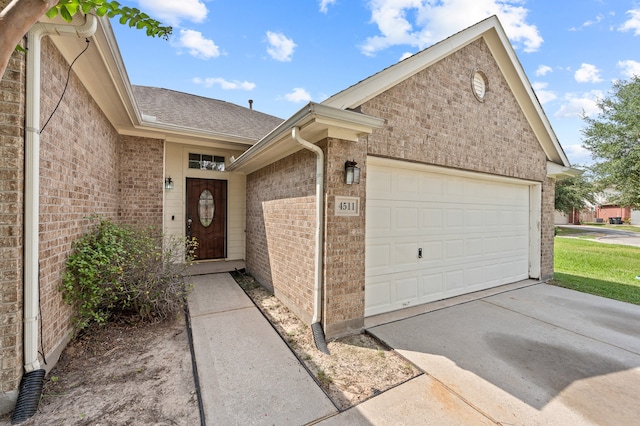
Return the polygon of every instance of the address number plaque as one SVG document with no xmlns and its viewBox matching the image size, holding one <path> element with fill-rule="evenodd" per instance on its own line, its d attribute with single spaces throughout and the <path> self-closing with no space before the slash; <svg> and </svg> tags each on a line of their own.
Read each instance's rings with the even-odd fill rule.
<svg viewBox="0 0 640 426">
<path fill-rule="evenodd" d="M 355 197 L 335 196 L 335 216 L 360 216 L 360 197 Z"/>
</svg>

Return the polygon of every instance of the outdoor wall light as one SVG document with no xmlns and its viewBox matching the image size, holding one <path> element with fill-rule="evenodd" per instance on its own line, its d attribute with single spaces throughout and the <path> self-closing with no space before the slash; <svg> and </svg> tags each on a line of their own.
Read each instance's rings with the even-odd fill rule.
<svg viewBox="0 0 640 426">
<path fill-rule="evenodd" d="M 166 190 L 172 190 L 174 187 L 174 183 L 171 177 L 166 177 L 164 182 L 164 186 Z"/>
<path fill-rule="evenodd" d="M 360 184 L 360 168 L 356 166 L 358 162 L 352 161 L 345 161 L 345 183 L 349 185 L 354 184 Z"/>
</svg>

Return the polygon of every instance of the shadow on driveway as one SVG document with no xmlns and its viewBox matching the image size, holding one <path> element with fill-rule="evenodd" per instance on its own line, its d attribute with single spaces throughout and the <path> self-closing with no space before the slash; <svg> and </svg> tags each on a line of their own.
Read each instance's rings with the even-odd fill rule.
<svg viewBox="0 0 640 426">
<path fill-rule="evenodd" d="M 497 422 L 519 424 L 553 423 L 558 424 L 634 424 L 640 416 L 638 397 L 640 390 L 640 307 L 544 284 L 539 284 L 376 327 L 368 330 L 403 355 L 483 414 Z"/>
</svg>

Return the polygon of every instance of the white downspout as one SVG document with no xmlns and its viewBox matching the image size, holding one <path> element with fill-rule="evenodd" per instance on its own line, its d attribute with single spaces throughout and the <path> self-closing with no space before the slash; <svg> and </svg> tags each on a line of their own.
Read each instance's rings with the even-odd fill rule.
<svg viewBox="0 0 640 426">
<path fill-rule="evenodd" d="M 321 148 L 314 144 L 303 139 L 300 135 L 300 131 L 299 127 L 293 127 L 292 132 L 292 136 L 300 145 L 316 154 L 316 224 L 315 239 L 316 243 L 315 252 L 315 268 L 314 291 L 313 318 L 311 324 L 320 323 L 322 319 L 322 283 L 323 271 L 322 267 L 323 251 L 323 228 L 324 206 L 324 154 Z"/>
<path fill-rule="evenodd" d="M 39 305 L 39 195 L 40 191 L 39 182 L 39 170 L 40 102 L 40 71 L 41 41 L 44 36 L 51 35 L 68 36 L 82 38 L 92 37 L 97 28 L 97 18 L 92 15 L 86 15 L 85 23 L 81 25 L 36 23 L 28 33 L 27 46 L 26 116 L 25 139 L 25 201 L 24 234 L 24 350 L 24 363 L 25 373 L 40 369 L 40 364 L 38 358 L 38 330 L 37 326 Z"/>
</svg>

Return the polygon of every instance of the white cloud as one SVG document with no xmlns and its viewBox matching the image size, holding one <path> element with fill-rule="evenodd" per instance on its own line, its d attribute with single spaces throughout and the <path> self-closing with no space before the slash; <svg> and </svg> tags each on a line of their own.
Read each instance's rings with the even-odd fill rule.
<svg viewBox="0 0 640 426">
<path fill-rule="evenodd" d="M 554 114 L 556 118 L 580 118 L 584 115 L 591 117 L 597 115 L 600 111 L 596 103 L 605 96 L 601 90 L 594 90 L 580 95 L 570 94 L 565 97 L 566 103 L 560 107 L 560 109 Z"/>
<path fill-rule="evenodd" d="M 399 60 L 400 61 L 404 60 L 414 55 L 415 54 L 410 52 L 406 52 L 402 54 Z"/>
<path fill-rule="evenodd" d="M 588 20 L 583 23 L 580 28 L 573 27 L 568 30 L 572 31 L 577 31 L 581 28 L 586 28 L 599 23 L 603 21 L 605 17 L 601 14 L 599 14 L 596 18 L 592 20 Z"/>
<path fill-rule="evenodd" d="M 370 0 L 368 5 L 371 11 L 371 22 L 378 26 L 381 35 L 369 37 L 360 47 L 364 55 L 373 56 L 376 52 L 395 45 L 409 45 L 422 49 L 480 21 L 492 15 L 497 15 L 511 40 L 517 46 L 523 46 L 525 52 L 537 51 L 543 41 L 536 26 L 526 23 L 528 10 L 521 6 L 522 0 L 441 0 L 437 1 L 415 0 Z"/>
<path fill-rule="evenodd" d="M 604 18 L 605 17 L 601 14 L 600 14 L 593 20 L 589 20 L 583 23 L 582 26 L 584 27 L 588 27 L 596 24 L 601 22 Z"/>
<path fill-rule="evenodd" d="M 633 9 L 626 12 L 630 17 L 623 25 L 618 28 L 618 30 L 623 32 L 631 30 L 634 31 L 634 36 L 640 36 L 640 8 L 638 9 Z"/>
<path fill-rule="evenodd" d="M 603 81 L 600 77 L 600 71 L 595 66 L 591 64 L 583 63 L 580 68 L 575 72 L 574 77 L 577 82 L 582 83 L 597 83 Z"/>
<path fill-rule="evenodd" d="M 222 78 L 216 77 L 211 77 L 203 79 L 198 77 L 192 79 L 193 83 L 209 88 L 218 85 L 221 89 L 226 90 L 242 90 L 249 91 L 253 90 L 257 84 L 246 81 L 241 82 L 237 80 L 229 81 Z"/>
<path fill-rule="evenodd" d="M 551 67 L 546 65 L 540 65 L 535 72 L 535 75 L 538 76 L 544 76 L 550 72 L 552 72 L 553 71 Z"/>
<path fill-rule="evenodd" d="M 297 103 L 307 102 L 311 101 L 311 95 L 303 88 L 294 88 L 292 92 L 284 95 L 285 99 L 290 102 Z"/>
<path fill-rule="evenodd" d="M 188 49 L 190 55 L 198 58 L 205 59 L 214 58 L 220 56 L 219 48 L 212 40 L 204 38 L 201 32 L 181 29 L 180 32 L 179 42 L 175 45 Z"/>
<path fill-rule="evenodd" d="M 545 90 L 548 85 L 546 82 L 533 82 L 532 86 L 540 103 L 543 104 L 550 102 L 557 99 L 557 95 L 551 91 Z"/>
<path fill-rule="evenodd" d="M 188 20 L 192 22 L 199 23 L 203 22 L 207 18 L 208 9 L 202 1 L 198 0 L 139 0 L 138 2 L 141 9 L 148 13 L 151 17 L 160 21 L 167 25 L 178 26 L 182 20 Z"/>
<path fill-rule="evenodd" d="M 292 39 L 287 38 L 284 34 L 267 31 L 267 38 L 269 45 L 267 51 L 273 59 L 283 62 L 289 62 L 296 46 Z"/>
<path fill-rule="evenodd" d="M 563 146 L 564 151 L 570 159 L 573 164 L 586 164 L 592 162 L 592 155 L 591 151 L 587 149 L 583 146 L 579 144 L 574 144 L 570 145 Z"/>
<path fill-rule="evenodd" d="M 328 11 L 328 6 L 331 5 L 335 4 L 336 0 L 320 0 L 320 12 L 324 13 L 325 15 Z"/>
<path fill-rule="evenodd" d="M 627 60 L 623 61 L 619 61 L 617 64 L 618 67 L 622 69 L 623 76 L 630 78 L 634 76 L 640 76 L 640 62 L 632 60 Z"/>
</svg>

